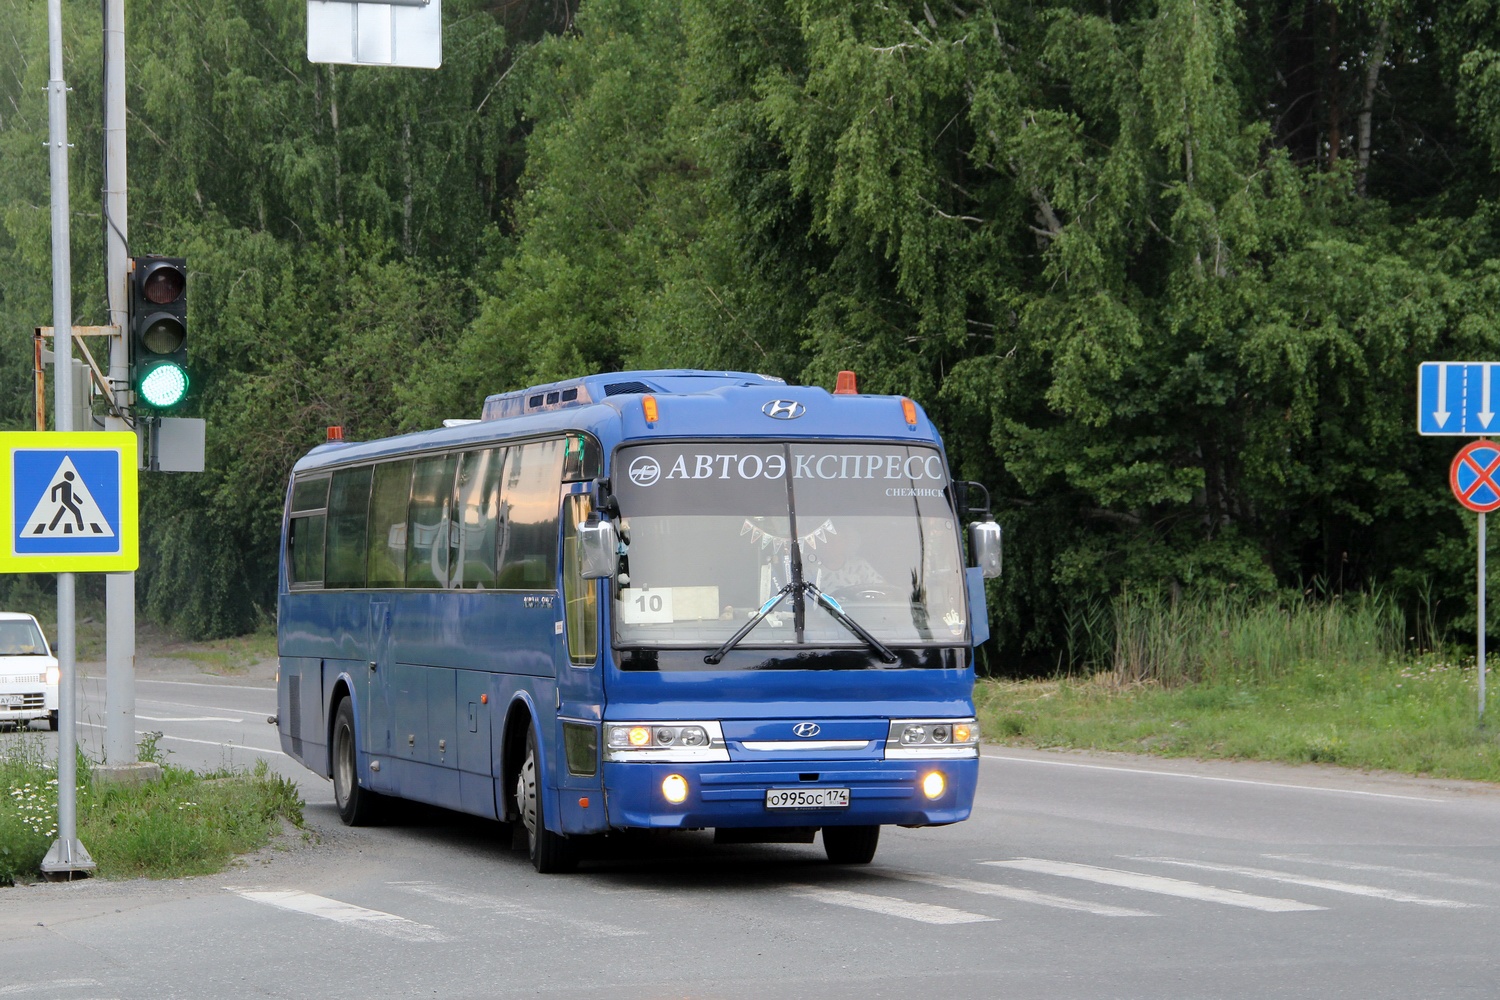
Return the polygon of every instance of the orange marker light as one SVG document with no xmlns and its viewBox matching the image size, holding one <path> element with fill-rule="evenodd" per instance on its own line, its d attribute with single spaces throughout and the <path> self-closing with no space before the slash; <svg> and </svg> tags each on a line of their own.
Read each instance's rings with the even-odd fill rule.
<svg viewBox="0 0 1500 1000">
<path fill-rule="evenodd" d="M 645 419 L 648 423 L 656 423 L 659 417 L 657 401 L 653 395 L 644 395 L 642 399 L 643 412 Z"/>
<path fill-rule="evenodd" d="M 903 414 L 907 423 L 912 426 L 915 426 L 917 422 L 917 412 L 915 403 L 911 399 L 903 398 L 901 402 Z"/>
<path fill-rule="evenodd" d="M 834 394 L 858 394 L 856 373 L 848 369 L 838 372 Z"/>
<path fill-rule="evenodd" d="M 488 698 L 487 694 L 481 694 L 480 703 L 483 704 L 487 704 Z"/>
<path fill-rule="evenodd" d="M 585 797 L 581 797 L 578 801 L 580 807 L 585 809 L 589 808 L 590 802 L 589 798 Z"/>
</svg>

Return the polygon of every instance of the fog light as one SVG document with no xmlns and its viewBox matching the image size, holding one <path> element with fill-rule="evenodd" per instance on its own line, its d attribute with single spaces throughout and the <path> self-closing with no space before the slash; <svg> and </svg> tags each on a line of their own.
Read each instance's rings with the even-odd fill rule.
<svg viewBox="0 0 1500 1000">
<path fill-rule="evenodd" d="M 677 804 L 684 802 L 688 794 L 688 784 L 685 778 L 680 775 L 672 774 L 665 778 L 662 783 L 662 789 L 664 796 L 670 803 Z"/>
<path fill-rule="evenodd" d="M 924 794 L 928 799 L 935 800 L 943 795 L 946 785 L 945 778 L 941 772 L 935 771 L 927 774 L 923 779 L 922 786 Z"/>
</svg>

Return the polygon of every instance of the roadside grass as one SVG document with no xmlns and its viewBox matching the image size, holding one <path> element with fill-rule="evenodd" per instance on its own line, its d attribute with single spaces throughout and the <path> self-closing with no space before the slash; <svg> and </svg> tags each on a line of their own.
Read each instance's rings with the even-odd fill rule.
<svg viewBox="0 0 1500 1000">
<path fill-rule="evenodd" d="M 222 770 L 201 774 L 162 762 L 152 736 L 142 743 L 141 759 L 163 763 L 163 779 L 140 786 L 92 786 L 89 761 L 79 755 L 76 834 L 98 866 L 96 875 L 106 878 L 175 878 L 218 872 L 236 855 L 257 850 L 281 832 L 286 822 L 301 828 L 303 803 L 293 782 L 272 773 L 263 760 L 250 772 Z M 40 864 L 56 835 L 56 761 L 45 759 L 43 738 L 22 733 L 0 739 L 0 779 L 11 792 L 0 802 L 0 885 L 40 878 Z"/>
<path fill-rule="evenodd" d="M 1445 777 L 1500 781 L 1500 707 L 1487 710 L 1485 726 L 1478 725 L 1476 664 L 1447 651 L 1406 653 L 1401 615 L 1376 595 L 1314 602 L 1306 592 L 1255 604 L 1221 598 L 1175 601 L 1127 593 L 1115 601 L 1107 615 L 1090 615 L 1090 630 L 1074 646 L 1096 651 L 1092 669 L 1043 681 L 980 680 L 975 693 L 982 731 L 989 740 L 1036 746 L 1337 765 Z"/>
<path fill-rule="evenodd" d="M 196 643 L 189 648 L 168 648 L 161 654 L 167 658 L 186 660 L 195 664 L 200 671 L 217 675 L 242 675 L 255 663 L 277 657 L 275 632 L 260 631 L 242 636 Z"/>
</svg>

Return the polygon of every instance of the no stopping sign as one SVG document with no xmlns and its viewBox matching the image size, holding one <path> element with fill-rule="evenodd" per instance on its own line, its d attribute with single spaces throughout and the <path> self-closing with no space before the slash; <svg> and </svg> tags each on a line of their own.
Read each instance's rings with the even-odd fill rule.
<svg viewBox="0 0 1500 1000">
<path fill-rule="evenodd" d="M 1500 444 L 1482 438 L 1464 446 L 1455 457 L 1450 468 L 1450 485 L 1455 496 L 1463 506 L 1478 513 L 1486 513 L 1500 509 Z"/>
</svg>

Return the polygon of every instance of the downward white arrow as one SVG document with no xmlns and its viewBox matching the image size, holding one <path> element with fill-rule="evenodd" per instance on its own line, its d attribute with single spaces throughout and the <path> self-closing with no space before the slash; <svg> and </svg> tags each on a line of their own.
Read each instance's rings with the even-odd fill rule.
<svg viewBox="0 0 1500 1000">
<path fill-rule="evenodd" d="M 1438 408 L 1433 414 L 1438 427 L 1443 429 L 1451 413 L 1445 409 L 1447 399 L 1447 384 L 1448 364 L 1439 364 L 1437 376 L 1438 380 L 1437 385 Z"/>
<path fill-rule="evenodd" d="M 1491 405 L 1492 366 L 1487 364 L 1481 367 L 1482 403 L 1482 410 L 1477 414 L 1483 427 L 1487 429 L 1494 415 Z"/>
</svg>

